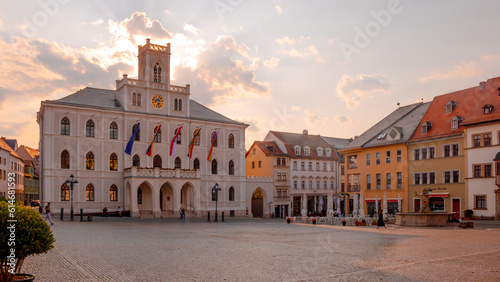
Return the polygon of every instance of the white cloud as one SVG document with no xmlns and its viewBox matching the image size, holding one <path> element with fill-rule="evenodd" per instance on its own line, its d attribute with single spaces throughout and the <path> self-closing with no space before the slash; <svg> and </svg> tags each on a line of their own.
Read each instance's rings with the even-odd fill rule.
<svg viewBox="0 0 500 282">
<path fill-rule="evenodd" d="M 276 41 L 279 45 L 291 45 L 301 43 L 307 41 L 311 39 L 311 37 L 302 36 L 298 38 L 291 38 L 287 36 L 286 36 L 282 38 L 277 38 Z"/>
<path fill-rule="evenodd" d="M 172 12 L 166 9 L 165 11 L 164 9 L 164 13 L 168 14 L 172 14 Z"/>
<path fill-rule="evenodd" d="M 105 22 L 104 21 L 103 19 L 99 19 L 91 23 L 93 25 L 99 25 Z"/>
<path fill-rule="evenodd" d="M 492 62 L 499 61 L 500 59 L 500 55 L 483 55 L 485 56 L 481 56 L 481 61 L 486 62 Z"/>
<path fill-rule="evenodd" d="M 276 5 L 275 8 L 278 15 L 279 17 L 282 13 L 282 8 L 278 5 Z"/>
<path fill-rule="evenodd" d="M 336 118 L 334 118 L 337 123 L 341 125 L 351 125 L 356 123 L 352 120 L 352 118 L 344 116 L 344 115 L 339 114 L 334 117 Z"/>
<path fill-rule="evenodd" d="M 348 109 L 352 109 L 356 108 L 365 97 L 370 97 L 374 94 L 379 93 L 390 93 L 392 88 L 390 84 L 386 82 L 382 81 L 382 77 L 375 75 L 366 75 L 360 74 L 355 77 L 351 77 L 344 74 L 339 81 L 336 88 L 338 97 L 342 99 L 345 102 Z"/>
<path fill-rule="evenodd" d="M 194 26 L 190 24 L 185 24 L 184 26 L 184 30 L 190 32 L 194 34 L 198 34 L 200 30 Z"/>
<path fill-rule="evenodd" d="M 439 81 L 446 80 L 460 79 L 476 77 L 483 73 L 485 69 L 481 67 L 477 66 L 476 62 L 470 62 L 470 63 L 458 65 L 454 67 L 454 69 L 448 72 L 443 73 L 443 72 L 434 71 L 429 75 L 425 77 L 419 79 L 419 83 L 425 83 L 429 81 L 435 80 Z"/>
<path fill-rule="evenodd" d="M 301 51 L 299 50 L 294 49 L 290 50 L 282 50 L 281 52 L 288 55 L 292 57 L 304 58 L 305 57 L 311 56 L 318 55 L 319 52 L 318 51 L 314 45 L 310 45 Z"/>
<path fill-rule="evenodd" d="M 274 68 L 278 66 L 280 61 L 279 58 L 275 57 L 272 57 L 272 58 L 263 62 L 263 65 L 266 67 L 270 68 Z"/>
<path fill-rule="evenodd" d="M 307 109 L 305 109 L 304 112 L 306 119 L 307 122 L 312 123 L 326 123 L 330 120 L 326 117 L 322 117 L 320 116 L 316 113 L 311 110 Z"/>
</svg>

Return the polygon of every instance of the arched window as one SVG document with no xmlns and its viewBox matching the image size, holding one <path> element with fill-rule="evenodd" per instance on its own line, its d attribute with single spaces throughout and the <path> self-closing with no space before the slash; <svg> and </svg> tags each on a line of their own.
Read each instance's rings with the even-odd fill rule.
<svg viewBox="0 0 500 282">
<path fill-rule="evenodd" d="M 140 141 L 140 126 L 135 137 L 135 141 Z M 132 129 L 132 134 L 133 134 L 139 125 L 137 124 L 135 124 Z"/>
<path fill-rule="evenodd" d="M 228 148 L 234 148 L 234 137 L 232 133 L 231 133 L 228 138 Z"/>
<path fill-rule="evenodd" d="M 214 147 L 217 147 L 217 139 L 216 134 L 217 134 L 215 130 L 213 133 L 212 131 L 211 138 L 211 142 L 212 142 Z"/>
<path fill-rule="evenodd" d="M 174 168 L 179 168 L 180 170 L 181 166 L 181 159 L 178 157 L 176 157 L 175 161 Z"/>
<path fill-rule="evenodd" d="M 229 189 L 229 201 L 235 201 L 235 194 L 234 189 L 235 188 L 231 187 Z"/>
<path fill-rule="evenodd" d="M 134 155 L 132 159 L 132 166 L 136 167 L 140 167 L 140 157 L 138 155 Z"/>
<path fill-rule="evenodd" d="M 142 204 L 142 190 L 140 186 L 137 191 L 137 204 Z"/>
<path fill-rule="evenodd" d="M 136 103 L 136 94 L 135 91 L 132 95 L 132 105 L 134 106 L 138 105 Z"/>
<path fill-rule="evenodd" d="M 161 67 L 158 62 L 157 62 L 155 66 L 154 67 L 153 72 L 154 70 L 154 82 L 161 83 Z"/>
<path fill-rule="evenodd" d="M 95 197 L 94 199 L 95 190 L 94 192 L 94 186 L 92 184 L 88 184 L 86 188 L 86 201 L 94 201 Z"/>
<path fill-rule="evenodd" d="M 112 139 L 117 139 L 118 137 L 118 127 L 116 123 L 114 122 L 113 121 L 110 125 L 109 138 Z"/>
<path fill-rule="evenodd" d="M 183 100 L 179 99 L 178 104 L 178 110 L 181 111 L 182 111 L 182 101 Z"/>
<path fill-rule="evenodd" d="M 64 117 L 61 121 L 61 135 L 70 135 L 70 123 L 68 118 L 66 117 Z"/>
<path fill-rule="evenodd" d="M 110 170 L 113 171 L 117 171 L 118 165 L 117 155 L 114 153 L 112 153 L 110 157 Z"/>
<path fill-rule="evenodd" d="M 94 137 L 94 122 L 92 120 L 88 120 L 86 124 L 86 137 Z"/>
<path fill-rule="evenodd" d="M 229 175 L 234 175 L 234 163 L 231 159 L 229 163 L 229 168 L 228 173 L 229 171 Z"/>
<path fill-rule="evenodd" d="M 196 137 L 194 141 L 194 145 L 196 146 L 200 146 L 200 134 L 196 135 Z M 197 130 L 196 129 L 193 133 L 193 137 L 195 135 Z"/>
<path fill-rule="evenodd" d="M 182 140 L 181 135 L 182 131 L 180 131 L 177 137 L 177 144 L 181 144 L 181 138 Z M 174 137 L 177 133 L 178 128 L 177 127 L 174 131 Z"/>
<path fill-rule="evenodd" d="M 216 176 L 217 172 L 217 161 L 214 159 L 211 164 L 212 174 L 215 174 Z"/>
<path fill-rule="evenodd" d="M 153 160 L 153 167 L 163 168 L 162 167 L 162 159 L 159 155 L 155 155 L 154 159 Z"/>
<path fill-rule="evenodd" d="M 69 169 L 70 167 L 70 157 L 68 151 L 64 150 L 61 154 L 61 169 Z"/>
<path fill-rule="evenodd" d="M 63 183 L 62 187 L 61 185 L 61 201 L 69 201 L 70 199 L 70 190 L 67 184 L 66 183 Z"/>
<path fill-rule="evenodd" d="M 195 159 L 193 163 L 193 167 L 195 170 L 200 169 L 200 163 L 198 158 L 195 158 Z"/>
<path fill-rule="evenodd" d="M 178 109 L 178 100 L 176 97 L 174 100 L 174 110 L 177 111 Z"/>
<path fill-rule="evenodd" d="M 141 94 L 139 93 L 137 93 L 137 106 L 141 106 Z"/>
<path fill-rule="evenodd" d="M 118 201 L 118 191 L 117 186 L 113 184 L 110 188 L 110 201 Z"/>
<path fill-rule="evenodd" d="M 153 133 L 155 137 L 154 140 L 154 142 L 159 143 L 161 143 L 161 128 L 159 124 L 158 126 L 156 126 Z"/>
<path fill-rule="evenodd" d="M 92 152 L 88 152 L 86 156 L 86 169 L 89 170 L 94 170 L 94 154 Z"/>
</svg>

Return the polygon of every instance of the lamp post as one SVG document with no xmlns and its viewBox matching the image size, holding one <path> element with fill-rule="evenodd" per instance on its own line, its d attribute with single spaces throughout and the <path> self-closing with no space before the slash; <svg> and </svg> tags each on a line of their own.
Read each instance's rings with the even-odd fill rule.
<svg viewBox="0 0 500 282">
<path fill-rule="evenodd" d="M 216 208 L 215 214 L 215 218 L 214 222 L 218 222 L 218 216 L 217 207 L 218 197 L 218 193 L 221 189 L 218 185 L 218 183 L 216 183 L 214 187 L 212 189 L 212 194 L 215 194 Z"/>
<path fill-rule="evenodd" d="M 347 195 L 348 196 L 350 195 L 347 193 L 343 193 L 339 194 L 343 197 L 344 197 L 344 218 L 346 214 L 347 203 L 346 200 Z"/>
<path fill-rule="evenodd" d="M 70 184 L 70 193 L 71 203 L 70 216 L 70 220 L 73 221 L 74 219 L 73 202 L 73 192 L 74 184 L 75 184 L 79 183 L 77 179 L 74 179 L 74 177 L 72 173 L 70 176 L 70 179 L 67 179 L 66 182 L 68 184 Z"/>
</svg>

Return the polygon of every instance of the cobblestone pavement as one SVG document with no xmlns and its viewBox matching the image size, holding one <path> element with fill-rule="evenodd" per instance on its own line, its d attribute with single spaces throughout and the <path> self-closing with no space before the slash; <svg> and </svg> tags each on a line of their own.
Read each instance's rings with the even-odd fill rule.
<svg viewBox="0 0 500 282">
<path fill-rule="evenodd" d="M 370 226 L 366 227 L 299 224 L 287 224 L 283 219 L 228 219 L 224 222 L 207 222 L 201 219 L 188 219 L 184 222 L 176 219 L 153 219 L 145 220 L 126 218 L 94 218 L 94 222 L 64 221 L 56 220 L 52 228 L 56 239 L 55 248 L 45 254 L 29 257 L 25 260 L 23 271 L 36 275 L 36 281 L 246 281 L 500 281 L 500 222 L 484 222 L 476 221 L 474 229 L 461 229 L 457 227 L 435 228 L 414 228 L 389 225 L 387 230 Z"/>
</svg>

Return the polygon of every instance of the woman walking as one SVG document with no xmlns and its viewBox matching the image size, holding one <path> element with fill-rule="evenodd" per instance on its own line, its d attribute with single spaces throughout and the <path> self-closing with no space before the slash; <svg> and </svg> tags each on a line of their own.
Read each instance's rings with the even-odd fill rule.
<svg viewBox="0 0 500 282">
<path fill-rule="evenodd" d="M 383 226 L 386 230 L 386 228 L 383 218 L 383 211 L 384 210 L 380 209 L 378 214 L 377 229 L 380 229 L 378 228 Z"/>
<path fill-rule="evenodd" d="M 51 215 L 52 215 L 51 213 L 50 202 L 46 205 L 45 210 L 46 215 L 45 220 L 46 221 L 48 219 L 52 226 L 54 224 L 51 219 Z"/>
</svg>

